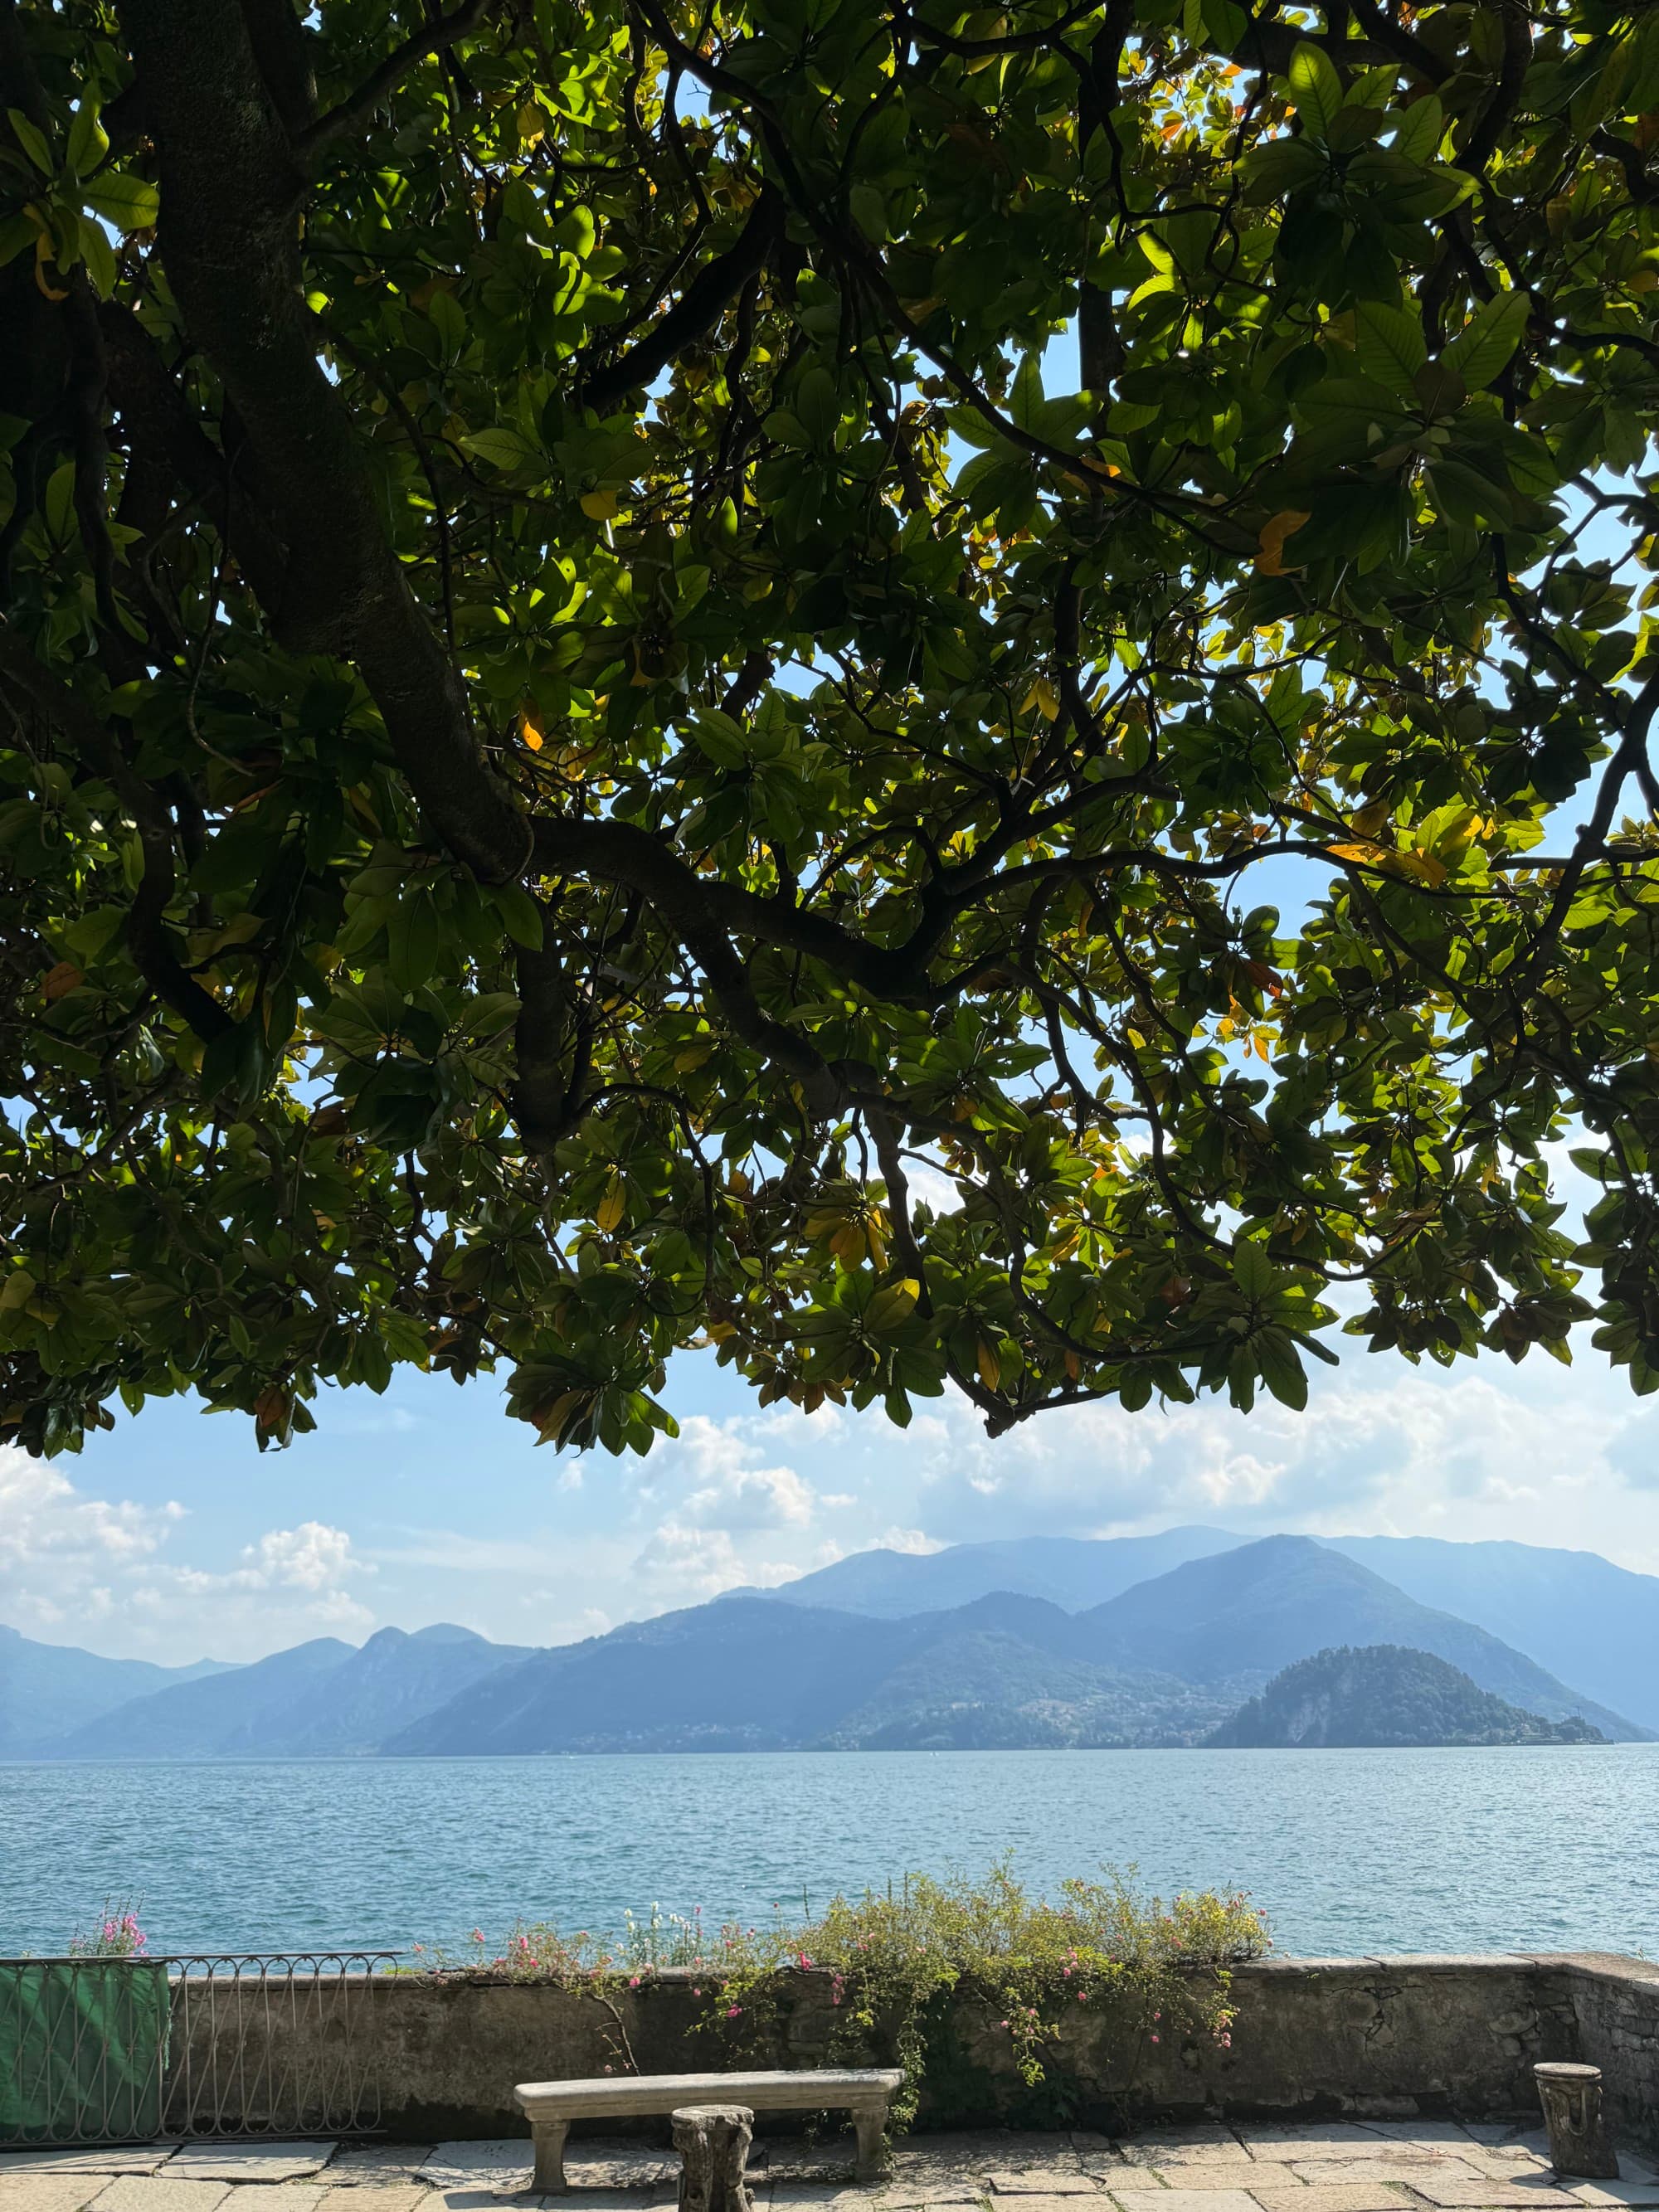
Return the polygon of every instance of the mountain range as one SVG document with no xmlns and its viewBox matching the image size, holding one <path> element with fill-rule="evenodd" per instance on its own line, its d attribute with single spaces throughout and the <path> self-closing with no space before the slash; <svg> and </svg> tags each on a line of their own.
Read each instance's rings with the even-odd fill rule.
<svg viewBox="0 0 1659 2212">
<path fill-rule="evenodd" d="M 921 1554 L 865 1553 L 769 1593 L 744 1592 L 548 1650 L 495 1644 L 459 1626 L 381 1630 L 360 1649 L 323 1638 L 244 1667 L 165 1670 L 0 1635 L 0 1756 L 80 1759 L 520 1754 L 613 1750 L 1176 1746 L 1200 1743 L 1285 1668 L 1337 1646 L 1391 1645 L 1431 1655 L 1467 1675 L 1478 1691 L 1553 1723 L 1577 1717 L 1610 1740 L 1644 1738 L 1659 1713 L 1655 1654 L 1659 1583 L 1586 1554 L 1423 1540 L 1257 1539 L 1196 1528 L 1102 1542 L 1042 1538 Z"/>
</svg>

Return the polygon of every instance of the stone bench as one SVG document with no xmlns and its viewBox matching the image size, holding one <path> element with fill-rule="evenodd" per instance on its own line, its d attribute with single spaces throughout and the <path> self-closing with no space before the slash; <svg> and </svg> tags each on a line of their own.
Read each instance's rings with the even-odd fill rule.
<svg viewBox="0 0 1659 2212">
<path fill-rule="evenodd" d="M 563 2154 L 569 2125 L 576 2118 L 601 2119 L 641 2114 L 666 2115 L 690 2105 L 743 2105 L 757 2112 L 848 2110 L 857 2133 L 857 2176 L 862 2182 L 878 2179 L 884 2168 L 887 2108 L 906 2078 L 902 2069 L 819 2069 L 616 2076 L 517 2085 L 514 2098 L 530 2121 L 534 2147 L 534 2189 L 543 2192 L 564 2193 Z"/>
</svg>

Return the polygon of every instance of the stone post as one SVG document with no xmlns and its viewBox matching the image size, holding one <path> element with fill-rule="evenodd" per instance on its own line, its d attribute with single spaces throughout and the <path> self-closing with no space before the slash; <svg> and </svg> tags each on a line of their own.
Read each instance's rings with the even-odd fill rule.
<svg viewBox="0 0 1659 2212">
<path fill-rule="evenodd" d="M 1591 2065 L 1564 2062 L 1537 2063 L 1534 2068 L 1548 2136 L 1551 2163 L 1556 2173 L 1595 2179 L 1617 2179 L 1620 2170 L 1605 2126 L 1601 2069 Z"/>
<path fill-rule="evenodd" d="M 748 2108 L 735 2105 L 688 2107 L 673 2112 L 671 2119 L 673 2143 L 684 2159 L 678 2199 L 679 2212 L 753 2212 L 753 2201 L 746 2185 L 746 2158 L 752 2136 L 753 2112 Z"/>
</svg>

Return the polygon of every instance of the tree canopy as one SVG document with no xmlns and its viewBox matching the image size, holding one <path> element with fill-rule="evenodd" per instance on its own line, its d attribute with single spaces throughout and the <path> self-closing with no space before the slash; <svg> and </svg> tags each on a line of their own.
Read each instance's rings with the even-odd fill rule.
<svg viewBox="0 0 1659 2212">
<path fill-rule="evenodd" d="M 646 1448 L 675 1349 L 710 1340 L 769 1400 L 908 1407 L 953 1383 L 998 1431 L 1043 1407 L 1267 1390 L 1292 1406 L 1340 1328 L 1413 1358 L 1565 1349 L 1579 1321 L 1643 1391 L 1659 1382 L 1659 832 L 1651 763 L 1659 484 L 1642 474 L 1659 410 L 1659 10 L 1602 0 L 0 0 L 0 506 L 1 1435 L 51 1453 L 154 1395 L 191 1390 L 285 1441 L 323 1382 L 386 1386 L 396 1364 L 509 1376 L 511 1407 L 558 1445 Z M 1552 1194 L 1547 1147 L 1565 1139 L 1605 1188 L 1577 1243 Z"/>
</svg>

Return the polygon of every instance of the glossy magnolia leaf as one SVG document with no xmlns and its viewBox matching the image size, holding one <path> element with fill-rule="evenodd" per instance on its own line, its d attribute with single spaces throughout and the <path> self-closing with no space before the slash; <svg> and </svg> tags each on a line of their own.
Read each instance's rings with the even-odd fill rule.
<svg viewBox="0 0 1659 2212">
<path fill-rule="evenodd" d="M 156 187 L 140 178 L 119 170 L 106 170 L 82 185 L 79 189 L 83 204 L 120 231 L 126 233 L 152 228 L 157 220 L 160 201 Z"/>
<path fill-rule="evenodd" d="M 268 39 L 209 41 L 176 0 L 84 11 L 19 0 L 0 141 L 0 1438 L 50 1454 L 160 1395 L 242 1412 L 263 1446 L 302 1445 L 325 1387 L 386 1388 L 398 1366 L 503 1377 L 510 1409 L 557 1449 L 641 1452 L 667 1431 L 677 1354 L 728 1364 L 765 1401 L 885 1413 L 954 1390 L 995 1434 L 1058 1406 L 1305 1400 L 1308 1364 L 1365 1344 L 1420 1360 L 1566 1352 L 1583 1324 L 1639 1393 L 1659 1387 L 1659 988 L 1653 505 L 1643 472 L 1659 429 L 1659 246 L 1649 179 L 1659 46 L 1648 15 L 1607 8 L 1248 10 L 1231 0 L 1033 1 L 1017 21 L 866 0 L 599 0 L 586 9 L 451 9 L 441 54 L 410 39 L 410 11 L 317 0 L 296 69 Z M 1598 1184 L 1579 1242 L 1549 1179 L 1569 1139 Z"/>
<path fill-rule="evenodd" d="M 1441 357 L 1443 366 L 1455 373 L 1470 390 L 1483 390 L 1503 371 L 1524 335 L 1533 304 L 1525 291 L 1503 291 L 1478 308 L 1468 322 L 1447 347 Z"/>
<path fill-rule="evenodd" d="M 1322 137 L 1328 137 L 1344 102 L 1344 86 L 1332 62 L 1320 47 L 1305 40 L 1297 45 L 1291 58 L 1288 73 L 1289 92 L 1307 130 Z"/>
</svg>

